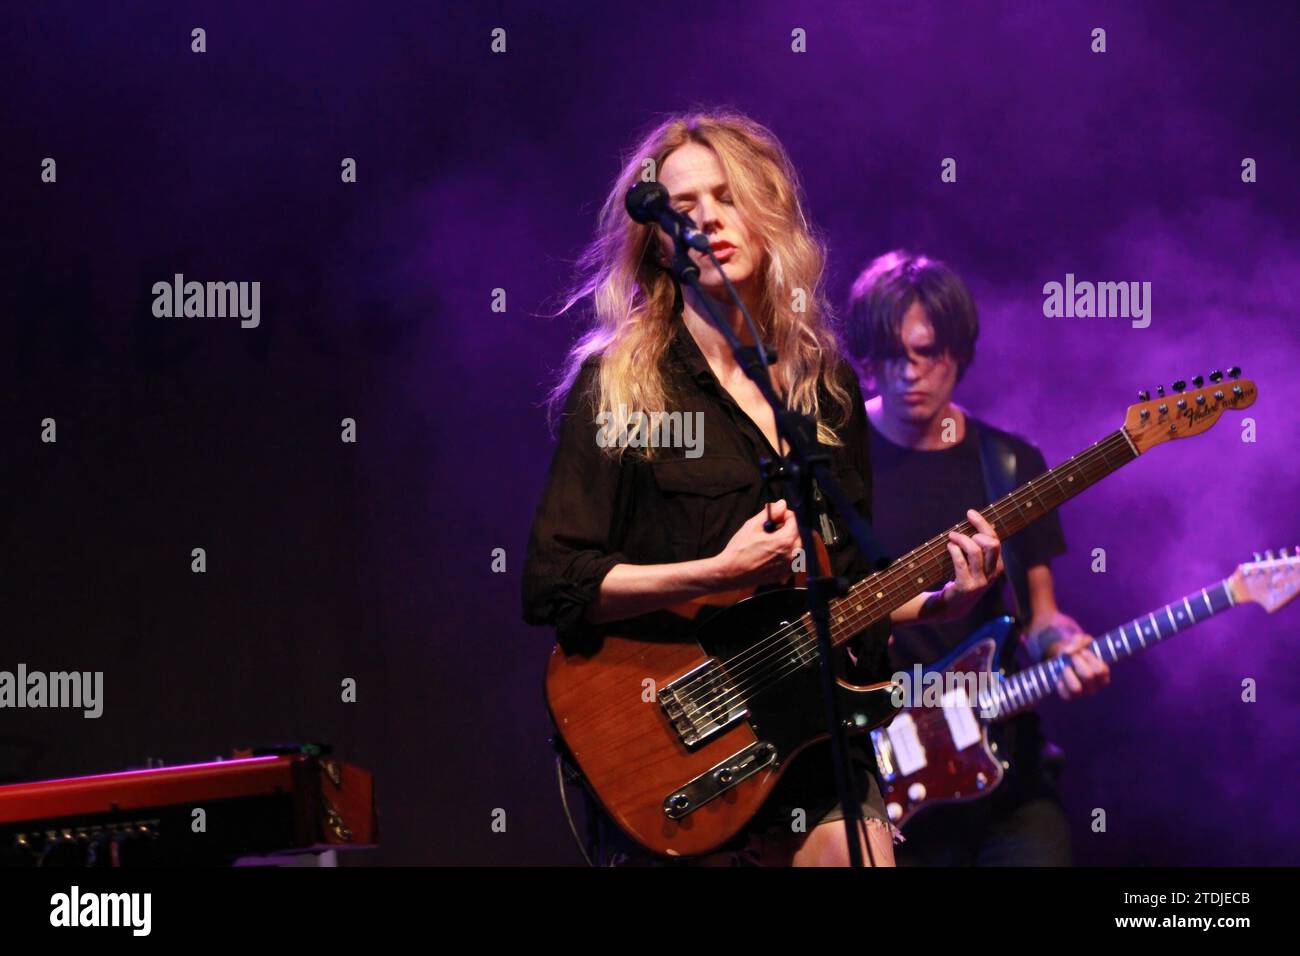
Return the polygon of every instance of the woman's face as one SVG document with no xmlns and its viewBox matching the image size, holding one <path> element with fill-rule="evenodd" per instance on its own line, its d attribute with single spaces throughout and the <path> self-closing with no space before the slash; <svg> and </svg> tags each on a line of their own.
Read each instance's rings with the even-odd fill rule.
<svg viewBox="0 0 1300 956">
<path fill-rule="evenodd" d="M 672 206 L 692 219 L 709 240 L 725 274 L 743 295 L 756 293 L 760 279 L 763 256 L 761 245 L 736 207 L 721 164 L 711 149 L 693 142 L 677 148 L 664 160 L 659 171 L 659 181 L 668 191 Z M 699 251 L 691 251 L 690 257 L 700 269 L 700 283 L 706 290 L 719 296 L 725 295 L 725 284 L 711 262 Z M 671 261 L 674 253 L 672 240 L 660 229 L 659 237 L 666 261 Z"/>
</svg>

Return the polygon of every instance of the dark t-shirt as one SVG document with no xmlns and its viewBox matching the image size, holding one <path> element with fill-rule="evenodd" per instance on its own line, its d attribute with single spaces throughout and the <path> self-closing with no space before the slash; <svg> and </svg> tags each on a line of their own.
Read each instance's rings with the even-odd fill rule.
<svg viewBox="0 0 1300 956">
<path fill-rule="evenodd" d="M 963 440 L 940 450 L 913 450 L 894 444 L 873 426 L 869 426 L 873 482 L 875 529 L 882 546 L 895 558 L 965 519 L 967 509 L 981 510 L 991 502 L 985 489 L 975 428 L 967 427 Z M 926 666 L 942 658 L 986 622 L 999 615 L 1011 613 L 1010 586 L 1004 574 L 1000 584 L 989 589 L 971 612 L 957 622 L 896 626 L 889 656 L 894 669 L 910 669 L 915 662 Z M 1022 571 L 1048 562 L 1066 551 L 1059 516 L 1052 511 L 1008 540 Z M 1016 452 L 1016 483 L 1017 487 L 1048 470 L 1039 449 L 1015 435 L 1001 433 Z M 976 428 L 990 428 L 976 420 Z"/>
<path fill-rule="evenodd" d="M 869 424 L 877 532 L 884 548 L 895 558 L 964 519 L 967 508 L 983 509 L 990 501 L 985 488 L 976 429 L 991 427 L 976 420 L 957 444 L 940 450 L 914 450 L 895 445 Z M 914 663 L 925 665 L 935 663 L 993 617 L 1009 612 L 1011 587 L 1005 574 L 1000 585 L 990 588 L 973 611 L 957 622 L 896 627 L 889 657 L 894 668 L 910 670 Z M 995 795 L 996 813 L 1052 791 L 1041 763 L 1045 742 L 1038 715 L 1031 710 L 989 729 L 1011 761 L 1010 776 Z M 908 832 L 918 846 L 951 840 L 953 832 L 969 834 L 987 827 L 989 808 L 977 804 L 955 804 L 932 808 L 909 823 Z M 1066 551 L 1060 519 L 1054 510 L 1007 540 L 1006 547 L 1013 552 L 1023 575 L 1030 567 L 1045 564 Z M 1013 434 L 997 432 L 1015 450 L 1017 487 L 1047 470 L 1041 451 Z M 1002 663 L 1010 671 L 1015 669 L 1015 635 L 1004 644 Z M 884 507 L 890 502 L 907 501 L 907 507 Z"/>
</svg>

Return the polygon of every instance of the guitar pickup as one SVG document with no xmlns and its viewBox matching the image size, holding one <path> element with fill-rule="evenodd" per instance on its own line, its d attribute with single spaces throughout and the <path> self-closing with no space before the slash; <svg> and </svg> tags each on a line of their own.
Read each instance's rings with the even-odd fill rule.
<svg viewBox="0 0 1300 956">
<path fill-rule="evenodd" d="M 905 712 L 899 714 L 883 731 L 888 743 L 893 766 L 898 774 L 908 776 L 927 766 L 926 752 L 920 737 L 919 731 L 911 714 Z"/>
<path fill-rule="evenodd" d="M 694 747 L 750 714 L 743 698 L 735 691 L 724 670 L 715 660 L 709 660 L 676 679 L 660 690 L 658 698 L 662 710 L 685 746 Z"/>
<path fill-rule="evenodd" d="M 664 799 L 663 806 L 665 815 L 674 820 L 679 820 L 774 762 L 777 754 L 777 747 L 770 742 L 758 741 L 711 768 Z"/>
</svg>

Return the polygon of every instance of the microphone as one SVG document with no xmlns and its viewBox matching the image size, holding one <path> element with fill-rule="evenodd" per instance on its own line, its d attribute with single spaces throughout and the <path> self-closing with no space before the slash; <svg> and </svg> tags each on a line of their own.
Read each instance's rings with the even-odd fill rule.
<svg viewBox="0 0 1300 956">
<path fill-rule="evenodd" d="M 657 182 L 638 182 L 628 191 L 625 201 L 626 210 L 634 221 L 645 224 L 658 223 L 670 236 L 681 239 L 692 248 L 707 254 L 713 250 L 709 241 L 689 217 L 671 207 L 667 190 Z"/>
</svg>

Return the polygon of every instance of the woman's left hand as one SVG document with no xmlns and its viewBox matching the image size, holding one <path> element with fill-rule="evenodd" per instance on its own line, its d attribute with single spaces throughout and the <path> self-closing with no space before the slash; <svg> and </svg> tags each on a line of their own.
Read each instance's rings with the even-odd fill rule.
<svg viewBox="0 0 1300 956">
<path fill-rule="evenodd" d="M 1003 570 L 1000 540 L 991 524 L 976 510 L 967 510 L 967 518 L 974 527 L 976 533 L 970 536 L 956 532 L 950 532 L 947 546 L 954 568 L 954 577 L 943 589 L 939 616 L 945 619 L 956 619 L 968 613 L 991 584 Z"/>
</svg>

